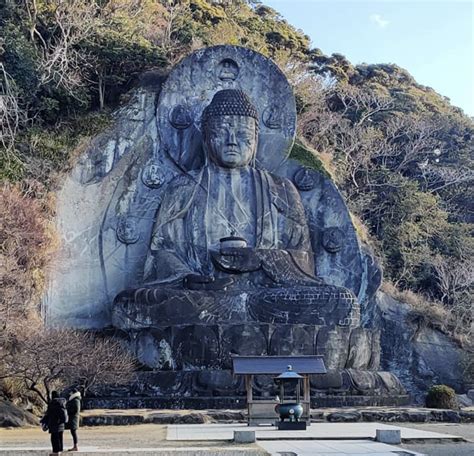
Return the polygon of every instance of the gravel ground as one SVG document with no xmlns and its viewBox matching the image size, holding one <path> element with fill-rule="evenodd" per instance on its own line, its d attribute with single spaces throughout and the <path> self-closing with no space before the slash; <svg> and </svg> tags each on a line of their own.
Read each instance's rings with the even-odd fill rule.
<svg viewBox="0 0 474 456">
<path fill-rule="evenodd" d="M 440 443 L 438 444 L 405 444 L 400 447 L 405 449 L 415 451 L 424 454 L 428 456 L 474 456 L 474 443 Z"/>
<path fill-rule="evenodd" d="M 466 440 L 470 442 L 474 442 L 474 423 L 407 423 L 386 423 L 388 424 L 399 425 L 403 427 L 417 429 L 421 430 L 454 435 L 462 437 Z"/>
<path fill-rule="evenodd" d="M 222 442 L 180 442 L 166 441 L 166 426 L 153 424 L 141 424 L 143 425 L 122 426 L 83 427 L 79 429 L 80 445 L 104 448 L 139 448 L 185 446 L 196 446 L 219 447 L 227 446 Z M 458 435 L 469 441 L 468 442 L 452 443 L 429 443 L 404 444 L 399 447 L 415 451 L 431 456 L 474 456 L 474 423 L 468 424 L 435 423 L 425 424 L 403 423 L 393 423 L 403 426 L 428 431 Z M 21 448 L 49 446 L 49 434 L 43 432 L 38 428 L 23 428 L 21 429 L 0 429 L 0 447 L 12 447 Z M 64 435 L 64 441 L 66 449 L 71 445 L 70 433 L 66 431 Z"/>
<path fill-rule="evenodd" d="M 79 440 L 79 446 L 107 448 L 150 448 L 157 447 L 192 446 L 221 447 L 227 445 L 223 442 L 182 442 L 166 441 L 166 426 L 153 424 L 141 424 L 143 425 L 119 426 L 81 427 L 78 432 Z M 43 432 L 38 428 L 25 428 L 17 429 L 0 429 L 0 449 L 3 447 L 18 448 L 41 447 L 49 445 L 50 437 L 48 433 Z M 69 431 L 64 431 L 64 446 L 68 448 L 71 444 L 72 440 Z"/>
<path fill-rule="evenodd" d="M 416 451 L 431 456 L 474 456 L 474 423 L 466 424 L 444 423 L 428 423 L 424 424 L 406 423 L 402 423 L 402 426 L 428 431 L 458 435 L 469 442 L 460 442 L 430 443 L 402 444 L 401 447 L 406 449 Z"/>
</svg>

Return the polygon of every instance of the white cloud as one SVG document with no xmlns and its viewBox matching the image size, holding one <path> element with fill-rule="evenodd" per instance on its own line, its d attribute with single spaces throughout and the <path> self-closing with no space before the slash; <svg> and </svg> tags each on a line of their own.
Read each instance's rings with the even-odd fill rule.
<svg viewBox="0 0 474 456">
<path fill-rule="evenodd" d="M 370 21 L 374 23 L 380 28 L 385 28 L 391 22 L 385 19 L 379 14 L 371 14 L 369 18 L 370 18 Z"/>
</svg>

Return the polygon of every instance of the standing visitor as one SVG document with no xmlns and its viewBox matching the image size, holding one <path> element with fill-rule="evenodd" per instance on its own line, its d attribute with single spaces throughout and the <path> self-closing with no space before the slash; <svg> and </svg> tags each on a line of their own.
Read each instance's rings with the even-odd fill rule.
<svg viewBox="0 0 474 456">
<path fill-rule="evenodd" d="M 71 393 L 68 399 L 66 406 L 69 419 L 66 425 L 66 429 L 70 430 L 73 441 L 73 447 L 69 451 L 78 451 L 78 441 L 77 432 L 79 425 L 80 414 L 81 406 L 81 395 L 78 389 L 74 388 Z"/>
<path fill-rule="evenodd" d="M 41 420 L 41 425 L 46 425 L 51 436 L 51 441 L 53 454 L 58 454 L 63 451 L 63 434 L 68 417 L 66 409 L 66 400 L 60 397 L 56 390 L 51 393 L 51 400 L 48 405 L 46 413 Z"/>
</svg>

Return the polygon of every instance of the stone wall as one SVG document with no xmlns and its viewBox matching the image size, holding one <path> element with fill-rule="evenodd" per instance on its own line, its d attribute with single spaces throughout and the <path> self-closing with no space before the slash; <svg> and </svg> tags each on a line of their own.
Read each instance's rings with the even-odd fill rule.
<svg viewBox="0 0 474 456">
<path fill-rule="evenodd" d="M 461 365 L 462 348 L 448 336 L 440 331 L 426 326 L 421 326 L 410 317 L 411 309 L 409 305 L 398 301 L 386 294 L 380 291 L 375 295 L 371 324 L 381 330 L 381 368 L 392 372 L 396 375 L 414 398 L 419 402 L 423 402 L 427 389 L 434 384 L 447 384 L 459 392 L 464 390 Z"/>
</svg>

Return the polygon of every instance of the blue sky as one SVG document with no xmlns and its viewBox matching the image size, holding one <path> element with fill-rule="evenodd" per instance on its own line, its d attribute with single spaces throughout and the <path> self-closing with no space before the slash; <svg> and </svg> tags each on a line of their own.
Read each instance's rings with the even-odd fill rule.
<svg viewBox="0 0 474 456">
<path fill-rule="evenodd" d="M 474 0 L 427 0 L 421 1 L 391 0 L 366 1 L 350 0 L 264 0 L 262 2 L 278 11 L 290 24 L 302 30 L 311 37 L 313 47 L 319 47 L 325 54 L 340 53 L 344 55 L 353 63 L 394 63 L 408 70 L 420 84 L 430 86 L 439 93 L 450 98 L 452 104 L 461 107 L 469 116 L 474 116 Z"/>
</svg>

